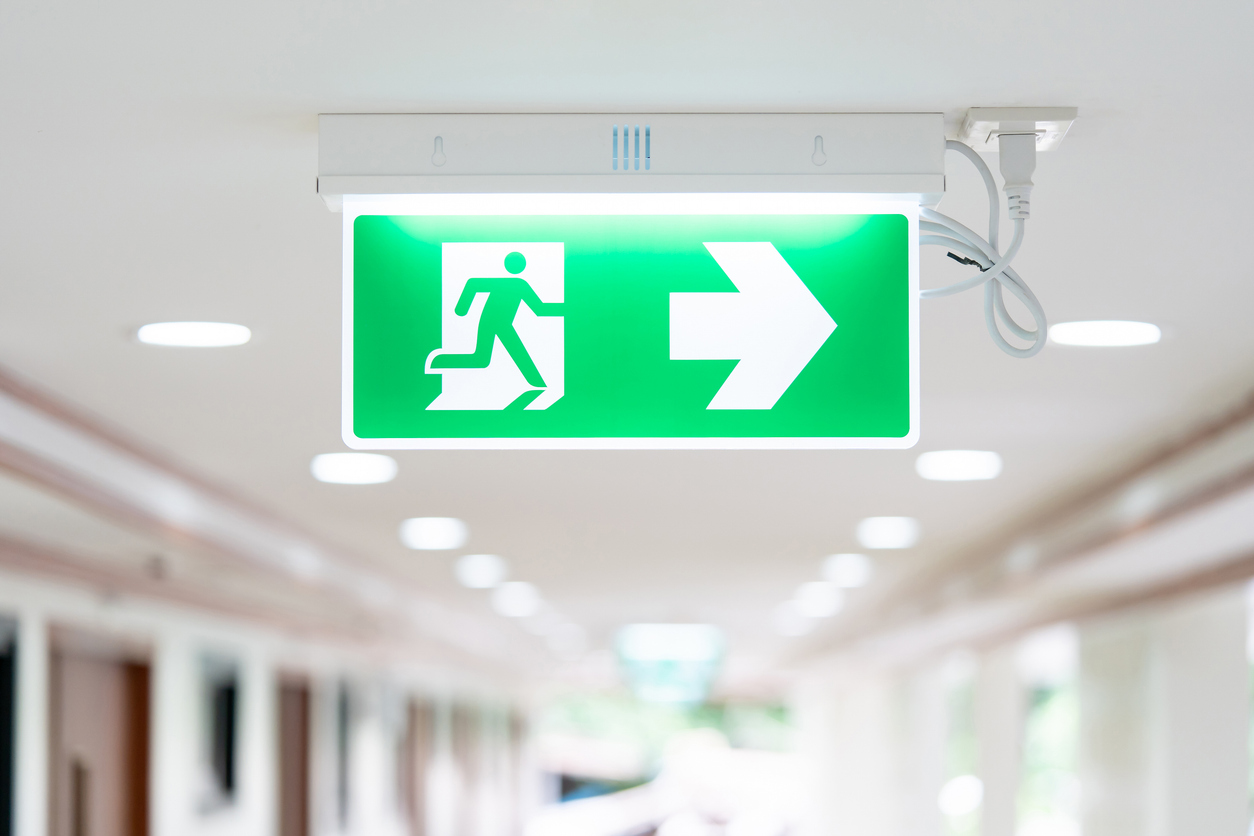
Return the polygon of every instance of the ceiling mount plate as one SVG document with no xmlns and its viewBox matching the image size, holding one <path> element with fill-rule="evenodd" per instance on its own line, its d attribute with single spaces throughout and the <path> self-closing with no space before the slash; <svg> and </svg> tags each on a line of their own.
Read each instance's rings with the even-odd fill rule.
<svg viewBox="0 0 1254 836">
<path fill-rule="evenodd" d="M 1056 149 L 1077 117 L 1077 107 L 999 107 L 995 108 L 972 108 L 968 110 L 959 134 L 958 139 L 978 151 L 995 152 L 999 150 L 998 135 L 1002 133 L 1019 133 L 1035 131 L 1037 135 L 1037 151 L 1046 151 Z"/>
<path fill-rule="evenodd" d="M 619 113 L 545 114 L 322 114 L 319 119 L 318 194 L 337 211 L 344 195 L 429 194 L 811 193 L 872 195 L 934 204 L 944 192 L 944 126 L 942 113 Z"/>
</svg>

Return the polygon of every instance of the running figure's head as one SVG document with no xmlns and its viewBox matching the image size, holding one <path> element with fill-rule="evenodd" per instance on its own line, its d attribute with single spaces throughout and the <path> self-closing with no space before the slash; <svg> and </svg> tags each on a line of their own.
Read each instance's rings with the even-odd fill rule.
<svg viewBox="0 0 1254 836">
<path fill-rule="evenodd" d="M 504 260 L 504 267 L 511 275 L 516 275 L 522 272 L 526 266 L 526 260 L 522 253 L 514 251 L 508 254 Z"/>
</svg>

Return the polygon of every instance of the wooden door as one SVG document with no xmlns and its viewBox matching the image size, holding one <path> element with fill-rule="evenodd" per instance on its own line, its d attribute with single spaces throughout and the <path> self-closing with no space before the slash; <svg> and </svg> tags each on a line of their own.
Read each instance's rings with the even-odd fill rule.
<svg viewBox="0 0 1254 836">
<path fill-rule="evenodd" d="M 411 836 L 425 836 L 427 829 L 428 808 L 427 789 L 430 763 L 433 756 L 433 707 L 428 701 L 414 700 L 408 704 L 406 729 L 398 762 L 399 795 L 408 824 Z"/>
<path fill-rule="evenodd" d="M 52 833 L 56 836 L 148 836 L 149 666 L 144 663 L 58 649 L 52 656 L 51 677 Z"/>
<path fill-rule="evenodd" d="M 452 711 L 452 752 L 458 779 L 458 793 L 456 801 L 456 836 L 474 836 L 478 831 L 478 826 L 482 812 L 476 808 L 480 795 L 480 783 L 482 776 L 480 753 L 480 723 L 479 708 L 470 704 L 455 704 Z"/>
<path fill-rule="evenodd" d="M 310 800 L 309 796 L 310 774 L 310 694 L 307 682 L 285 680 L 280 683 L 278 698 L 279 766 L 279 836 L 309 836 Z"/>
<path fill-rule="evenodd" d="M 14 804 L 16 691 L 16 623 L 10 619 L 0 618 L 0 836 L 12 836 L 13 830 Z"/>
</svg>

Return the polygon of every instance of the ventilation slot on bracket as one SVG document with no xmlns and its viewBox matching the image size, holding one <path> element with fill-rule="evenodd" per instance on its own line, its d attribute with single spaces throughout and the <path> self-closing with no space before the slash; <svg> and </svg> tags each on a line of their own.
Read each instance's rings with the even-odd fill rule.
<svg viewBox="0 0 1254 836">
<path fill-rule="evenodd" d="M 651 169 L 651 126 L 643 125 L 643 155 L 641 145 L 641 125 L 622 124 L 621 157 L 619 149 L 620 126 L 616 124 L 612 126 L 612 170 L 620 170 L 620 162 L 622 171 L 640 171 L 643 156 L 643 167 L 646 171 Z"/>
</svg>

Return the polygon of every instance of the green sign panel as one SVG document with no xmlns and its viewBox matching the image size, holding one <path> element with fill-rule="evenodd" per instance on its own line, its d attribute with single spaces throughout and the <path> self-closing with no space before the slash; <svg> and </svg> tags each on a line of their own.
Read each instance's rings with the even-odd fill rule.
<svg viewBox="0 0 1254 836">
<path fill-rule="evenodd" d="M 345 439 L 354 448 L 811 448 L 911 446 L 917 433 L 917 262 L 913 220 L 905 214 L 782 215 L 357 215 L 346 230 L 345 355 Z"/>
</svg>

